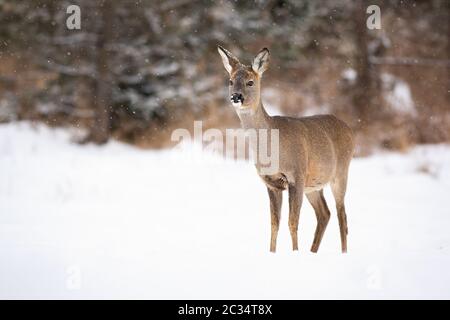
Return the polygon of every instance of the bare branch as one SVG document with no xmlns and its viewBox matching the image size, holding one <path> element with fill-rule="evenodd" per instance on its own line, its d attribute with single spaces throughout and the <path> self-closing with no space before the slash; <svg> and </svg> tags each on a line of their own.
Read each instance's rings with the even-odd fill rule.
<svg viewBox="0 0 450 320">
<path fill-rule="evenodd" d="M 379 65 L 383 64 L 388 65 L 414 65 L 423 66 L 444 67 L 450 67 L 450 60 L 440 59 L 421 58 L 403 57 L 382 57 L 370 56 L 370 62 L 373 64 L 379 64 Z"/>
</svg>

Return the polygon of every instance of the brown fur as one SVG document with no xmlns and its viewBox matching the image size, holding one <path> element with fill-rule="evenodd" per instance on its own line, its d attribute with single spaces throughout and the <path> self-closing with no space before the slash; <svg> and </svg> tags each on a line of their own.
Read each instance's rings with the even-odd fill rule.
<svg viewBox="0 0 450 320">
<path fill-rule="evenodd" d="M 244 128 L 267 129 L 279 129 L 279 172 L 273 175 L 263 175 L 257 162 L 256 166 L 261 178 L 267 186 L 270 200 L 271 222 L 272 227 L 271 236 L 270 251 L 275 252 L 280 218 L 282 198 L 282 191 L 287 189 L 289 194 L 289 225 L 292 241 L 293 250 L 298 250 L 298 243 L 297 234 L 300 210 L 304 193 L 314 209 L 317 220 L 317 225 L 311 251 L 317 252 L 326 227 L 330 217 L 330 213 L 323 195 L 323 189 L 325 185 L 330 184 L 336 203 L 340 232 L 342 252 L 347 252 L 347 239 L 348 229 L 344 202 L 349 165 L 354 151 L 354 144 L 352 131 L 344 122 L 331 115 L 319 115 L 310 117 L 296 118 L 277 116 L 270 116 L 266 113 L 260 98 L 262 73 L 268 68 L 269 51 L 264 48 L 255 58 L 251 67 L 242 65 L 237 58 L 228 51 L 219 47 L 225 68 L 229 71 L 232 84 L 230 88 L 230 94 L 239 93 L 243 95 L 244 101 L 241 107 L 236 109 Z M 255 82 L 251 87 L 247 82 L 251 80 Z"/>
</svg>

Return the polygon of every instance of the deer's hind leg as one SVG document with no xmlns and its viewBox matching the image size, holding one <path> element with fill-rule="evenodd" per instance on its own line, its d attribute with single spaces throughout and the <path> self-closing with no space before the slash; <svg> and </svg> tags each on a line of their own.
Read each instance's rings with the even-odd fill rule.
<svg viewBox="0 0 450 320">
<path fill-rule="evenodd" d="M 346 191 L 347 183 L 347 179 L 348 167 L 343 173 L 335 177 L 335 178 L 331 183 L 331 187 L 333 195 L 335 199 L 339 225 L 340 231 L 341 243 L 342 251 L 343 253 L 347 252 L 347 237 L 348 233 L 347 218 L 345 208 L 344 200 Z"/>
<path fill-rule="evenodd" d="M 325 200 L 323 193 L 323 190 L 320 190 L 305 194 L 308 200 L 312 206 L 315 212 L 317 220 L 317 224 L 314 238 L 313 243 L 311 249 L 312 252 L 316 253 L 318 250 L 326 228 L 330 218 L 330 212 Z"/>
</svg>

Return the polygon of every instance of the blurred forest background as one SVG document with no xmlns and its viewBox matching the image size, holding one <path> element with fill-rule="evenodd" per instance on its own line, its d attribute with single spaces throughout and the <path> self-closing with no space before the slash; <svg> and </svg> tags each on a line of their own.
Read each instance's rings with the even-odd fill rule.
<svg viewBox="0 0 450 320">
<path fill-rule="evenodd" d="M 170 135 L 173 129 L 181 127 L 192 129 L 194 120 L 204 120 L 204 127 L 226 128 L 239 126 L 239 120 L 228 103 L 227 76 L 216 49 L 219 43 L 249 63 L 261 47 L 268 47 L 272 53 L 271 66 L 263 81 L 263 98 L 268 110 L 292 116 L 332 113 L 348 122 L 357 134 L 360 155 L 368 154 L 373 148 L 403 149 L 418 143 L 450 142 L 450 93 L 449 0 L 402 1 L 398 0 L 373 1 L 277 0 L 231 1 L 184 0 L 151 1 L 147 0 L 122 1 L 90 0 L 0 0 L 0 122 L 27 120 L 44 122 L 52 126 L 68 126 L 80 128 L 85 134 L 80 142 L 104 143 L 110 139 L 117 139 L 143 147 L 160 148 L 171 146 Z M 81 30 L 70 30 L 66 27 L 67 7 L 73 3 L 81 7 Z M 366 8 L 373 3 L 381 8 L 381 30 L 368 30 Z"/>
</svg>

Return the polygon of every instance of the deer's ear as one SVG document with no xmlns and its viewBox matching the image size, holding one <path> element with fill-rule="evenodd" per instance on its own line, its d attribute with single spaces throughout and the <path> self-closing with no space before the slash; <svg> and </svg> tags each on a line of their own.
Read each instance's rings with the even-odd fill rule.
<svg viewBox="0 0 450 320">
<path fill-rule="evenodd" d="M 268 49 L 267 48 L 263 48 L 256 56 L 253 61 L 252 65 L 252 69 L 261 76 L 265 70 L 267 70 L 269 63 L 270 54 Z"/>
<path fill-rule="evenodd" d="M 222 61 L 226 70 L 231 74 L 232 73 L 232 69 L 236 67 L 239 63 L 239 61 L 232 53 L 220 46 L 218 46 L 218 51 L 222 58 Z"/>
</svg>

